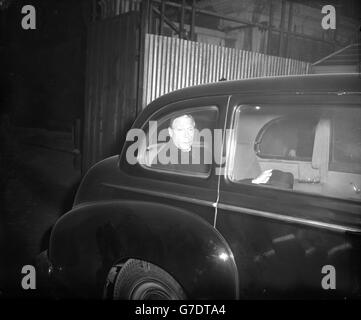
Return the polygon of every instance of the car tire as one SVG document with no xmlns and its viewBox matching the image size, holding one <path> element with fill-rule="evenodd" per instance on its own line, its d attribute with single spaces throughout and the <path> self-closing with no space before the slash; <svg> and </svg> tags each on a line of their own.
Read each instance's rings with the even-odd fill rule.
<svg viewBox="0 0 361 320">
<path fill-rule="evenodd" d="M 165 271 L 157 266 L 145 261 L 134 259 L 129 259 L 123 266 L 117 275 L 114 282 L 113 295 L 112 299 L 119 300 L 183 300 L 187 298 L 184 291 L 177 281 L 169 274 Z"/>
</svg>

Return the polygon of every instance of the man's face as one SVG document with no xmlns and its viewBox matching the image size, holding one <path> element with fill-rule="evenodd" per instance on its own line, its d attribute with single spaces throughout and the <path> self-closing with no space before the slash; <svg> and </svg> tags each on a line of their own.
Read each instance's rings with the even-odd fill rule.
<svg viewBox="0 0 361 320">
<path fill-rule="evenodd" d="M 173 121 L 172 127 L 169 128 L 169 133 L 176 147 L 183 151 L 187 152 L 191 150 L 191 147 L 193 143 L 194 135 L 194 129 L 195 125 L 193 119 L 187 116 L 180 116 Z"/>
</svg>

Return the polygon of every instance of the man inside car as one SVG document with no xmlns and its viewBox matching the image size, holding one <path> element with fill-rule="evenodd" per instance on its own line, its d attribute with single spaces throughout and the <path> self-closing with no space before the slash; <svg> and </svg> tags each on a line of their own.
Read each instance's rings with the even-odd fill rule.
<svg viewBox="0 0 361 320">
<path fill-rule="evenodd" d="M 180 172 L 208 173 L 211 165 L 212 159 L 209 149 L 204 146 L 204 143 L 199 143 L 195 120 L 191 114 L 181 114 L 170 119 L 168 130 L 169 138 L 168 142 L 150 146 L 147 149 L 147 164 L 153 168 L 158 168 L 163 170 L 182 171 Z"/>
</svg>

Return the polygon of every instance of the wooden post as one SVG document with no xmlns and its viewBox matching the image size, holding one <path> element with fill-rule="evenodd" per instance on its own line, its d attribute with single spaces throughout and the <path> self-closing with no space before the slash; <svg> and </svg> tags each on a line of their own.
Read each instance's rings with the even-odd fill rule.
<svg viewBox="0 0 361 320">
<path fill-rule="evenodd" d="M 150 0 L 146 0 L 141 3 L 141 32 L 145 33 L 149 33 L 149 21 L 151 10 L 151 5 Z"/>
<path fill-rule="evenodd" d="M 269 0 L 270 4 L 269 17 L 268 32 L 267 49 L 267 54 L 271 54 L 271 40 L 272 34 L 273 16 L 273 1 L 271 0 Z"/>
<path fill-rule="evenodd" d="M 165 13 L 165 0 L 161 0 L 161 12 L 160 21 L 159 34 L 162 35 L 163 35 L 164 31 L 164 27 Z"/>
<path fill-rule="evenodd" d="M 292 32 L 293 16 L 293 2 L 289 2 L 289 9 L 288 20 L 287 37 L 286 47 L 285 52 L 285 56 L 288 57 L 289 57 L 289 48 L 290 36 L 290 32 Z"/>
<path fill-rule="evenodd" d="M 137 86 L 137 97 L 136 105 L 137 115 L 142 109 L 143 94 L 143 90 L 144 82 L 143 84 L 144 66 L 144 55 L 145 39 L 146 35 L 149 31 L 149 14 L 151 9 L 149 0 L 146 0 L 141 3 L 141 8 L 140 10 L 141 14 L 141 18 L 139 34 L 138 53 L 137 52 L 138 62 L 138 72 L 137 79 L 138 77 Z"/>
<path fill-rule="evenodd" d="M 281 18 L 280 33 L 279 50 L 278 55 L 282 57 L 283 55 L 284 57 L 284 35 L 285 15 L 286 5 L 285 0 L 282 0 L 281 5 Z"/>
<path fill-rule="evenodd" d="M 81 146 L 81 142 L 82 138 L 81 135 L 81 120 L 78 118 L 74 121 L 72 130 L 73 138 L 73 165 L 76 170 L 81 170 L 81 151 L 79 150 L 82 150 Z"/>
<path fill-rule="evenodd" d="M 191 35 L 191 40 L 193 41 L 197 40 L 195 38 L 195 17 L 196 13 L 195 6 L 195 0 L 193 0 L 192 5 L 191 22 L 191 31 L 190 29 Z"/>
<path fill-rule="evenodd" d="M 147 33 L 153 33 L 153 5 L 152 0 L 146 0 L 146 2 L 147 2 L 149 6 L 148 13 L 148 26 Z"/>
<path fill-rule="evenodd" d="M 180 36 L 179 36 L 180 38 L 184 38 L 184 24 L 185 8 L 185 0 L 182 0 L 181 13 L 180 30 Z"/>
<path fill-rule="evenodd" d="M 93 22 L 96 21 L 96 12 L 97 0 L 93 0 L 92 3 L 92 20 Z"/>
<path fill-rule="evenodd" d="M 333 30 L 333 50 L 336 51 L 337 49 L 337 31 L 339 27 L 338 24 L 339 20 L 337 20 L 337 14 L 336 17 L 336 28 L 337 29 Z M 361 33 L 361 28 L 358 29 L 360 30 L 358 30 L 361 35 L 360 31 Z"/>
</svg>

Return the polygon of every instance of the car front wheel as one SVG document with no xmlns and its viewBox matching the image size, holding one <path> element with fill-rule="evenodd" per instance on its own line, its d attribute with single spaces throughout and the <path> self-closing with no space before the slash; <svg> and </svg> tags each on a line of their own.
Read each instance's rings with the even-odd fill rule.
<svg viewBox="0 0 361 320">
<path fill-rule="evenodd" d="M 187 298 L 184 291 L 177 281 L 168 273 L 157 266 L 145 261 L 134 259 L 129 259 L 117 273 L 114 278 L 113 295 L 109 298 L 125 300 L 183 300 Z"/>
</svg>

